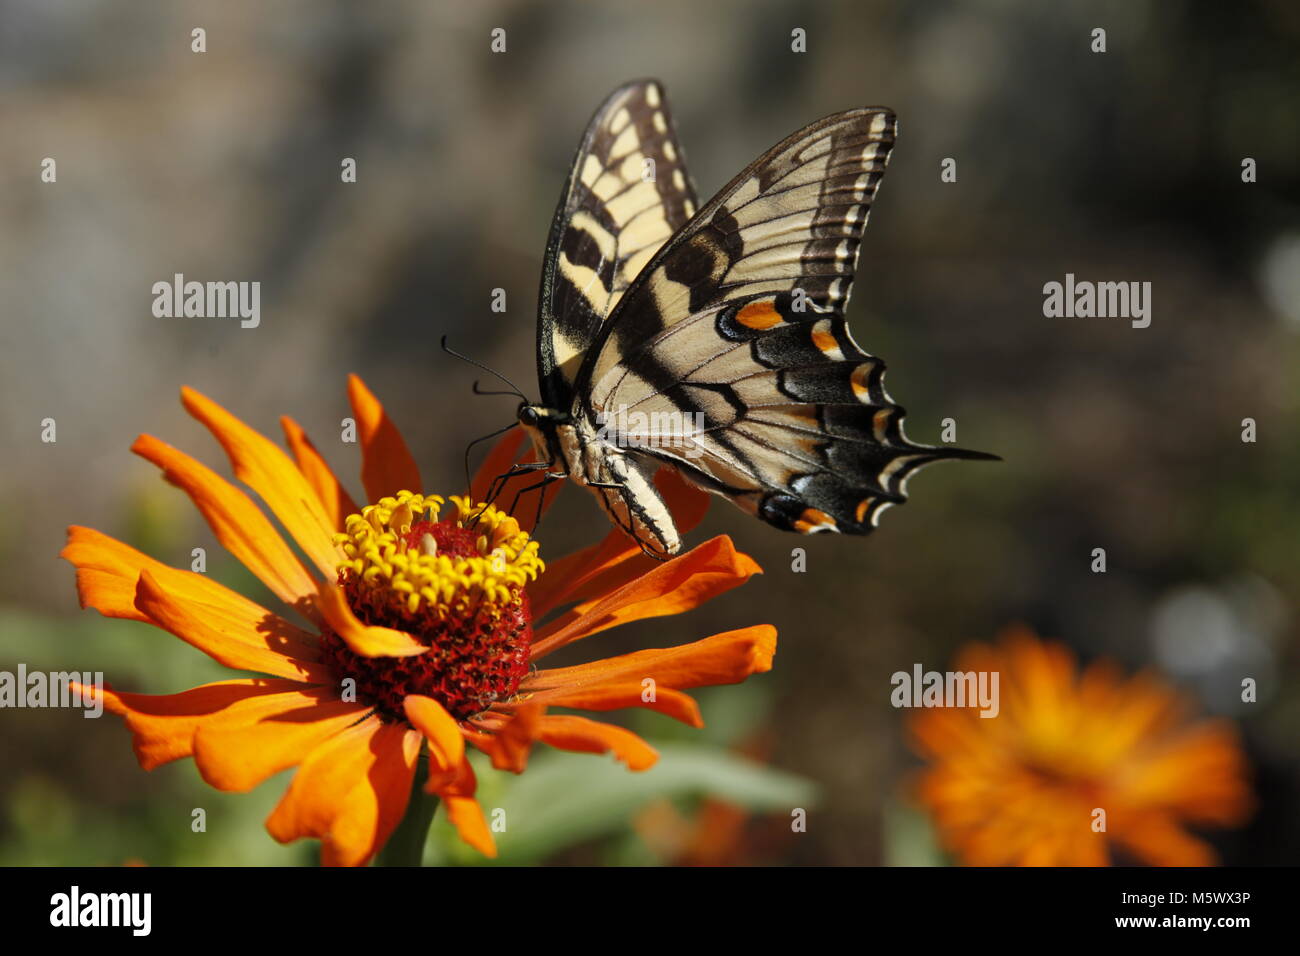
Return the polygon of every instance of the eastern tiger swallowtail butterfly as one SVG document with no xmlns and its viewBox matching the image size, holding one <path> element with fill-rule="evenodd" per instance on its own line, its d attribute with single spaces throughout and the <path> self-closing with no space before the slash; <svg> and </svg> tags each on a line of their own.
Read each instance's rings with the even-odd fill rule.
<svg viewBox="0 0 1300 956">
<path fill-rule="evenodd" d="M 947 458 L 993 458 L 983 453 L 913 444 L 902 434 L 903 409 L 892 402 L 883 385 L 884 363 L 856 346 L 844 321 L 863 231 L 896 135 L 895 115 L 886 108 L 861 108 L 831 115 L 793 134 L 756 159 L 702 208 L 690 182 L 661 85 L 646 79 L 617 89 L 595 113 L 581 142 L 551 227 L 541 281 L 538 330 L 539 404 L 522 403 L 517 416 L 533 441 L 544 482 L 567 477 L 592 490 L 611 519 L 657 558 L 678 552 L 681 543 L 671 515 L 651 478 L 663 466 L 774 526 L 791 531 L 866 534 L 887 506 L 904 501 L 906 478 L 924 464 Z"/>
</svg>

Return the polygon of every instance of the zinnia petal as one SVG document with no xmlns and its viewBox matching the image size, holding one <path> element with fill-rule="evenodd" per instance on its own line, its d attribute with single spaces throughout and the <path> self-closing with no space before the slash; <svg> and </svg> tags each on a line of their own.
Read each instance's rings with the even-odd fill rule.
<svg viewBox="0 0 1300 956">
<path fill-rule="evenodd" d="M 450 786 L 445 786 L 437 791 L 446 809 L 449 822 L 455 827 L 460 838 L 470 846 L 491 859 L 497 856 L 495 842 L 481 806 L 473 796 L 477 783 L 472 766 L 468 761 L 462 761 L 457 778 Z"/>
<path fill-rule="evenodd" d="M 776 629 L 769 625 L 757 625 L 712 636 L 689 644 L 667 649 L 650 649 L 569 667 L 541 670 L 523 683 L 522 689 L 532 691 L 634 681 L 639 683 L 646 678 L 652 678 L 659 687 L 677 689 L 737 683 L 754 674 L 770 670 L 776 647 Z"/>
<path fill-rule="evenodd" d="M 504 717 L 499 721 L 488 721 L 493 732 L 489 735 L 470 735 L 469 740 L 490 756 L 494 768 L 521 774 L 526 768 L 533 744 L 539 737 L 541 719 L 546 709 L 544 705 L 531 702 L 526 702 L 515 707 L 513 714 Z"/>
<path fill-rule="evenodd" d="M 411 694 L 403 700 L 404 711 L 410 721 L 428 740 L 432 759 L 436 765 L 436 769 L 442 772 L 453 771 L 464 761 L 465 740 L 457 723 L 440 703 L 427 696 Z M 430 767 L 430 778 L 434 776 L 435 767 Z"/>
<path fill-rule="evenodd" d="M 371 709 L 365 704 L 338 700 L 338 687 L 304 687 L 289 692 L 254 698 L 237 703 L 223 711 L 218 718 L 201 722 L 196 729 L 193 746 L 196 766 L 206 782 L 223 791 L 243 792 L 251 789 L 273 774 L 301 763 L 316 746 L 360 720 Z"/>
<path fill-rule="evenodd" d="M 265 515 L 246 494 L 192 458 L 152 436 L 142 434 L 132 446 L 132 451 L 161 468 L 165 479 L 185 491 L 203 516 L 222 545 L 282 600 L 292 605 L 315 592 L 315 581 Z"/>
<path fill-rule="evenodd" d="M 341 557 L 332 539 L 335 527 L 320 500 L 300 471 L 280 448 L 211 400 L 190 388 L 182 388 L 182 401 L 187 411 L 206 426 L 226 451 L 235 475 L 258 494 L 311 561 L 327 578 L 334 575 Z"/>
<path fill-rule="evenodd" d="M 379 401 L 357 375 L 350 375 L 348 381 L 348 393 L 357 424 L 362 454 L 362 480 L 368 499 L 373 502 L 402 490 L 418 493 L 423 491 L 419 470 L 403 438 Z"/>
<path fill-rule="evenodd" d="M 416 731 L 372 717 L 345 730 L 316 747 L 301 764 L 284 796 L 266 822 L 268 833 L 283 844 L 305 836 L 323 839 L 323 860 L 330 865 L 362 865 L 376 852 L 399 822 L 407 807 L 421 739 Z"/>
<path fill-rule="evenodd" d="M 1248 790 L 1242 785 L 1247 769 L 1239 738 L 1234 726 L 1225 719 L 1203 720 L 1166 737 L 1166 745 L 1160 752 L 1152 753 L 1125 776 L 1124 798 L 1132 802 L 1163 806 L 1178 812 L 1190 821 L 1221 826 L 1235 826 L 1244 822 L 1253 808 L 1254 802 Z"/>
<path fill-rule="evenodd" d="M 147 569 L 170 592 L 191 601 L 217 606 L 232 614 L 243 616 L 253 625 L 263 621 L 273 621 L 276 632 L 284 636 L 286 644 L 280 648 L 308 660 L 316 659 L 315 637 L 285 621 L 263 607 L 203 574 L 170 567 L 95 529 L 71 525 L 68 530 L 68 543 L 59 555 L 76 566 L 80 602 L 83 608 L 93 608 L 106 616 L 149 622 L 149 618 L 135 606 L 136 588 L 140 572 Z"/>
<path fill-rule="evenodd" d="M 133 737 L 133 748 L 142 769 L 150 770 L 172 761 L 192 755 L 194 734 L 200 725 L 241 702 L 289 692 L 301 687 L 297 682 L 283 679 L 252 678 L 211 683 L 172 695 L 154 695 L 119 692 L 103 688 L 105 710 L 123 717 Z"/>
<path fill-rule="evenodd" d="M 659 562 L 643 554 L 634 540 L 619 528 L 613 528 L 601 542 L 551 562 L 545 575 L 529 588 L 529 593 L 535 615 L 540 618 L 555 608 L 570 602 L 583 602 L 595 597 L 609 594 L 627 583 L 659 566 Z M 681 534 L 689 533 L 703 519 L 710 495 L 690 485 L 672 469 L 662 468 L 655 474 L 655 481 Z"/>
<path fill-rule="evenodd" d="M 658 562 L 642 555 L 635 541 L 619 528 L 612 528 L 600 542 L 548 563 L 547 573 L 529 586 L 529 598 L 535 615 L 540 618 L 561 605 L 609 593 Z M 627 568 L 627 577 L 615 581 L 609 576 L 610 572 Z M 643 560 L 635 562 L 628 560 L 638 557 Z"/>
<path fill-rule="evenodd" d="M 680 613 L 695 607 L 745 582 L 752 574 L 761 573 L 761 568 L 745 554 L 736 552 L 728 536 L 719 536 L 703 543 L 688 553 L 661 564 L 605 597 L 578 606 L 542 629 L 533 645 L 533 659 L 538 659 L 573 641 L 630 621 Z"/>
<path fill-rule="evenodd" d="M 280 650 L 281 645 L 297 650 L 293 637 L 280 631 L 280 620 L 271 615 L 259 621 L 250 621 L 248 617 L 217 606 L 195 602 L 168 592 L 149 570 L 143 570 L 137 583 L 136 605 L 152 622 L 199 649 L 223 665 L 238 670 L 252 671 L 314 683 L 324 683 L 331 680 L 330 671 L 318 662 L 294 657 Z"/>
<path fill-rule="evenodd" d="M 349 606 L 341 587 L 328 582 L 321 582 L 317 596 L 316 605 L 329 626 L 355 653 L 367 657 L 403 657 L 426 653 L 430 648 L 405 632 L 385 627 L 365 624 L 359 620 Z"/>
<path fill-rule="evenodd" d="M 1189 833 L 1166 814 L 1149 813 L 1114 830 L 1116 841 L 1125 846 L 1138 857 L 1156 866 L 1167 867 L 1205 867 L 1217 863 L 1217 854 L 1209 844 Z"/>
<path fill-rule="evenodd" d="M 282 416 L 280 420 L 288 445 L 293 453 L 298 468 L 314 491 L 331 520 L 333 529 L 341 532 L 346 516 L 359 512 L 360 509 L 301 427 L 290 417 Z"/>
<path fill-rule="evenodd" d="M 419 754 L 421 738 L 418 733 L 395 725 L 386 725 L 376 736 L 376 760 L 364 781 L 350 792 L 322 845 L 322 866 L 360 866 L 369 861 L 383 846 L 400 823 L 409 803 L 410 793 Z"/>
<path fill-rule="evenodd" d="M 541 719 L 540 738 L 544 743 L 559 749 L 591 753 L 613 752 L 616 758 L 635 771 L 649 769 L 658 759 L 658 753 L 637 735 L 623 728 L 578 716 L 564 715 L 547 715 Z"/>
<path fill-rule="evenodd" d="M 640 707 L 663 713 L 698 729 L 703 723 L 697 703 L 688 695 L 668 687 L 647 688 L 643 682 L 622 682 L 592 685 L 574 688 L 558 688 L 533 694 L 528 702 L 582 710 L 606 711 L 630 707 Z M 652 695 L 647 699 L 648 689 Z"/>
</svg>

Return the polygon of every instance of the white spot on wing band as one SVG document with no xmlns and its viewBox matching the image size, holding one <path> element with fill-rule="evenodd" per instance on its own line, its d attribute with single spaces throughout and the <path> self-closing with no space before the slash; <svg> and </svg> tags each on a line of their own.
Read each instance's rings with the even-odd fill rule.
<svg viewBox="0 0 1300 956">
<path fill-rule="evenodd" d="M 908 455 L 899 457 L 894 459 L 882 469 L 878 477 L 878 484 L 883 488 L 889 488 L 889 483 L 897 472 L 902 469 L 909 463 L 926 457 L 922 455 Z"/>
</svg>

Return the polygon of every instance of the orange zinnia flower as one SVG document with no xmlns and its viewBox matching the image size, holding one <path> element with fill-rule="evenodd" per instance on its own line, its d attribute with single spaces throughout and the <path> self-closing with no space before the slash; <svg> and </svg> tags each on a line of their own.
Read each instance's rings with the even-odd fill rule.
<svg viewBox="0 0 1300 956">
<path fill-rule="evenodd" d="M 397 429 L 365 385 L 354 375 L 348 389 L 362 445 L 362 481 L 371 504 L 359 510 L 299 426 L 287 417 L 281 422 L 294 459 L 204 396 L 184 388 L 182 403 L 222 443 L 236 476 L 255 491 L 308 559 L 302 562 L 248 495 L 187 455 L 148 435 L 132 447 L 189 495 L 223 545 L 311 627 L 304 628 L 198 573 L 171 568 L 91 528 L 72 526 L 62 555 L 76 566 L 80 603 L 109 616 L 146 621 L 170 632 L 230 668 L 263 675 L 223 681 L 162 697 L 105 690 L 105 708 L 126 718 L 142 768 L 192 756 L 204 780 L 221 790 L 245 792 L 280 770 L 299 767 L 266 827 L 279 842 L 318 837 L 325 864 L 364 865 L 382 847 L 406 812 L 421 750 L 427 751 L 427 791 L 439 797 L 463 840 L 491 857 L 494 841 L 478 803 L 466 742 L 486 752 L 495 768 L 523 771 L 533 742 L 591 753 L 611 752 L 635 771 L 649 768 L 658 756 L 642 739 L 622 728 L 575 715 L 548 714 L 550 706 L 603 711 L 635 706 L 651 708 L 700 727 L 698 707 L 683 689 L 736 682 L 769 669 L 775 649 L 775 629 L 761 624 L 668 649 L 647 650 L 570 667 L 538 669 L 535 663 L 563 646 L 625 622 L 687 611 L 761 571 L 723 535 L 660 565 L 616 529 L 600 543 L 554 562 L 542 577 L 537 544 L 515 518 L 480 504 L 493 477 L 516 463 L 524 436 L 517 427 L 490 453 L 467 498 L 419 495 L 420 475 Z M 702 518 L 704 495 L 666 474 L 659 483 L 688 528 Z M 570 604 L 536 631 L 532 623 Z"/>
<path fill-rule="evenodd" d="M 968 865 L 1108 865 L 1112 848 L 1138 861 L 1170 866 L 1212 865 L 1213 849 L 1186 831 L 1185 825 L 1230 826 L 1243 822 L 1251 805 L 1245 762 L 1232 724 L 1222 720 L 1188 721 L 1188 702 L 1167 684 L 1147 674 L 1125 679 L 1113 663 L 1098 661 L 1078 674 L 1073 656 L 1064 645 L 1042 642 L 1024 628 L 1007 631 L 999 645 L 971 644 L 958 656 L 955 671 L 999 672 L 1000 713 L 985 719 L 973 707 L 920 710 L 909 721 L 915 748 L 933 764 L 920 778 L 916 794 L 935 820 L 943 845 Z M 1095 810 L 1105 810 L 1105 831 L 1094 830 Z"/>
</svg>

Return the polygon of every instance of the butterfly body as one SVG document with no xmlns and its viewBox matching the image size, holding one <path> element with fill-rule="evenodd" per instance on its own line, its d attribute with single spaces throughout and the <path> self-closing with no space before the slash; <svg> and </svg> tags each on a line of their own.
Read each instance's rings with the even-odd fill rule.
<svg viewBox="0 0 1300 956">
<path fill-rule="evenodd" d="M 520 413 L 521 423 L 530 436 L 538 459 L 556 467 L 549 475 L 567 477 L 591 491 L 612 521 L 637 540 L 647 543 L 647 550 L 656 555 L 674 554 L 680 549 L 680 539 L 667 506 L 653 482 L 653 470 L 640 459 L 628 454 L 627 450 L 609 443 L 606 430 L 593 428 L 583 419 L 576 420 L 544 407 L 524 405 Z"/>
<path fill-rule="evenodd" d="M 884 363 L 857 347 L 844 320 L 863 228 L 894 141 L 893 112 L 873 107 L 832 115 L 795 133 L 756 160 L 702 208 L 694 194 L 660 86 L 641 80 L 616 90 L 596 112 L 582 141 L 554 218 L 543 271 L 538 326 L 541 403 L 521 405 L 518 417 L 531 436 L 548 481 L 567 476 L 594 493 L 611 519 L 657 557 L 676 553 L 681 542 L 652 478 L 662 466 L 776 527 L 802 533 L 867 533 L 887 506 L 904 501 L 906 477 L 920 466 L 941 459 L 992 455 L 913 444 L 902 435 L 902 412 L 883 388 Z"/>
</svg>

